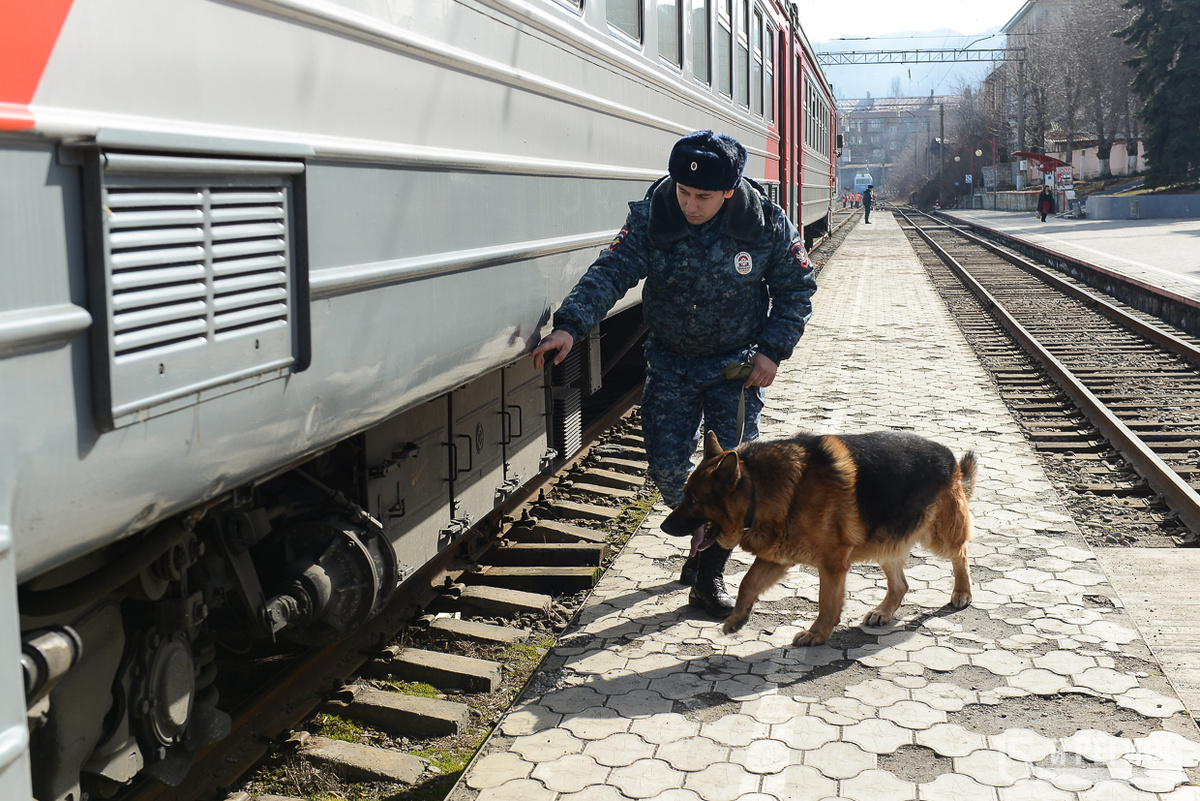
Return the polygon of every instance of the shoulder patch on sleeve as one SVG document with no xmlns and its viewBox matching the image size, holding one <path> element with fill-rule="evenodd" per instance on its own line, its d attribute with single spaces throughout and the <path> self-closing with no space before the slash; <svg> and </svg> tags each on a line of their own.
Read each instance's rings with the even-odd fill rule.
<svg viewBox="0 0 1200 801">
<path fill-rule="evenodd" d="M 803 268 L 811 268 L 811 263 L 802 240 L 798 240 L 792 244 L 790 251 L 793 258 L 798 265 Z"/>
<path fill-rule="evenodd" d="M 629 228 L 622 228 L 607 248 L 607 250 L 612 251 L 616 250 L 623 242 L 629 232 Z"/>
</svg>

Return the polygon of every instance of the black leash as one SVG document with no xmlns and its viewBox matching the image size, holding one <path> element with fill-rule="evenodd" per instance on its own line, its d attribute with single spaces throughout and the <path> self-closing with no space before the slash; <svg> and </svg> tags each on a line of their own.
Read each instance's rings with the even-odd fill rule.
<svg viewBox="0 0 1200 801">
<path fill-rule="evenodd" d="M 722 369 L 721 378 L 729 380 L 740 380 L 744 382 L 750 375 L 753 368 L 750 363 L 742 362 L 733 362 L 728 364 Z M 745 384 L 743 383 L 740 394 L 737 415 L 737 431 L 738 441 L 731 447 L 736 447 L 741 444 L 744 433 L 745 421 Z"/>
</svg>

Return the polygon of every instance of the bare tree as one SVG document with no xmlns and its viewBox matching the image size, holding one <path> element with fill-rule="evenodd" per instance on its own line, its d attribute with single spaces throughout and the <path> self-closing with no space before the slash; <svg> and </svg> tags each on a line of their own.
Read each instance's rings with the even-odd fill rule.
<svg viewBox="0 0 1200 801">
<path fill-rule="evenodd" d="M 1035 152 L 1045 153 L 1048 133 L 1055 117 L 1056 104 L 1054 91 L 1056 71 L 1053 60 L 1057 49 L 1051 31 L 1045 25 L 1034 28 L 1030 33 L 1017 34 L 1009 36 L 1009 46 L 1025 48 L 1025 108 L 1028 146 Z"/>
<path fill-rule="evenodd" d="M 1111 177 L 1111 149 L 1127 116 L 1133 72 L 1122 63 L 1136 54 L 1131 48 L 1112 34 L 1128 25 L 1132 14 L 1121 7 L 1121 0 L 1072 0 L 1063 13 L 1064 38 L 1070 43 L 1070 51 L 1064 59 L 1064 80 L 1075 82 L 1071 87 L 1080 90 L 1067 113 L 1078 107 L 1080 117 L 1070 120 L 1066 126 L 1069 135 L 1075 132 L 1074 123 L 1089 126 L 1096 141 L 1101 177 Z M 1065 95 L 1064 99 L 1070 102 L 1071 97 Z"/>
<path fill-rule="evenodd" d="M 1083 16 L 1078 9 L 1082 0 L 1073 0 L 1064 5 L 1063 11 L 1051 21 L 1049 28 L 1058 48 L 1054 55 L 1052 91 L 1059 113 L 1055 116 L 1065 138 L 1064 149 L 1067 163 L 1073 163 L 1073 152 L 1082 114 L 1082 105 L 1088 94 L 1088 69 L 1084 66 L 1082 52 L 1093 44 L 1078 21 Z"/>
</svg>

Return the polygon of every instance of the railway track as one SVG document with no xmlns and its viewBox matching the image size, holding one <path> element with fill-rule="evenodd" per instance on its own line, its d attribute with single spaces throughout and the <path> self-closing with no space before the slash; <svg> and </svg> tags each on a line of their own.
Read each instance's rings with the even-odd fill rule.
<svg viewBox="0 0 1200 801">
<path fill-rule="evenodd" d="M 174 787 L 146 781 L 119 794 L 118 801 L 247 801 L 256 797 L 390 799 L 402 793 L 415 798 L 443 798 L 496 722 L 513 701 L 626 539 L 634 532 L 658 496 L 646 481 L 636 404 L 641 387 L 635 387 L 615 400 L 583 436 L 584 449 L 554 474 L 537 480 L 422 573 L 407 582 L 383 613 L 347 639 L 327 648 L 277 655 L 221 668 L 241 690 L 230 735 L 200 754 L 184 783 Z M 812 259 L 818 271 L 862 215 L 849 210 L 836 215 L 832 231 L 813 246 Z"/>
<path fill-rule="evenodd" d="M 1144 313 L 1104 297 L 1070 278 L 1045 270 L 1026 257 L 931 218 L 901 213 L 909 237 L 968 340 L 972 343 L 1071 507 L 1086 535 L 1097 545 L 1195 545 L 1200 527 L 1200 406 L 1200 343 Z"/>
</svg>

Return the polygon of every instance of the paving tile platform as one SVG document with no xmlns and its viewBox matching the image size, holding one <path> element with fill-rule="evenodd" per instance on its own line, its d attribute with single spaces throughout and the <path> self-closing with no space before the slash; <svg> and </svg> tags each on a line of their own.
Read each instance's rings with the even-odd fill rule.
<svg viewBox="0 0 1200 801">
<path fill-rule="evenodd" d="M 845 433 L 887 428 L 912 430 L 979 456 L 979 477 L 972 505 L 977 532 L 970 553 L 975 598 L 967 610 L 949 610 L 950 564 L 917 550 L 908 563 L 909 592 L 893 625 L 866 629 L 859 621 L 883 596 L 885 579 L 876 565 L 858 565 L 848 579 L 848 598 L 842 622 L 824 647 L 797 648 L 790 641 L 816 616 L 816 571 L 796 566 L 759 602 L 747 626 L 734 636 L 721 634 L 720 622 L 686 606 L 688 589 L 676 581 L 685 546 L 657 529 L 667 510 L 659 505 L 606 573 L 576 623 L 561 639 L 518 703 L 503 719 L 451 795 L 453 799 L 548 801 L 688 800 L 1021 801 L 1200 801 L 1200 733 L 992 386 L 933 289 L 899 227 L 887 212 L 856 228 L 821 274 L 810 329 L 769 393 L 763 435 L 781 437 L 802 430 Z M 752 559 L 739 550 L 730 562 L 729 583 L 734 587 Z"/>
</svg>

